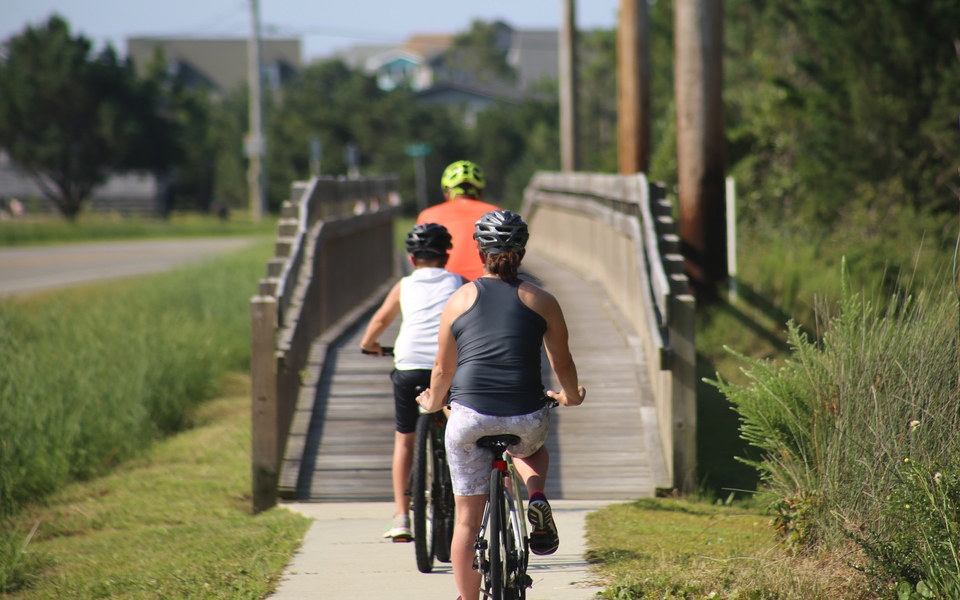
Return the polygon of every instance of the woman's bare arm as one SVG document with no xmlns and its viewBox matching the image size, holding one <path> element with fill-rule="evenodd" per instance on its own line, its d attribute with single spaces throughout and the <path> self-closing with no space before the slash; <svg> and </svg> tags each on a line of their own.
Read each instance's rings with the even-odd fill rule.
<svg viewBox="0 0 960 600">
<path fill-rule="evenodd" d="M 550 389 L 546 392 L 548 396 L 566 406 L 576 406 L 581 404 L 585 397 L 586 389 L 579 385 L 577 369 L 569 348 L 569 334 L 561 308 L 557 300 L 551 294 L 532 284 L 524 283 L 520 290 L 521 300 L 546 320 L 547 329 L 544 335 L 544 344 L 551 367 L 555 374 L 561 389 L 558 393 Z"/>
</svg>

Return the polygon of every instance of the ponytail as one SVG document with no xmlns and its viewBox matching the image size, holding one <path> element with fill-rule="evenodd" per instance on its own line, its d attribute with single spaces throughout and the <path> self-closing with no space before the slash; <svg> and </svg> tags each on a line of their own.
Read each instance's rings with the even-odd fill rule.
<svg viewBox="0 0 960 600">
<path fill-rule="evenodd" d="M 508 282 L 515 280 L 518 276 L 518 270 L 524 255 L 523 251 L 517 253 L 508 251 L 504 251 L 496 254 L 484 254 L 484 260 L 485 268 L 490 274 L 495 275 Z"/>
</svg>

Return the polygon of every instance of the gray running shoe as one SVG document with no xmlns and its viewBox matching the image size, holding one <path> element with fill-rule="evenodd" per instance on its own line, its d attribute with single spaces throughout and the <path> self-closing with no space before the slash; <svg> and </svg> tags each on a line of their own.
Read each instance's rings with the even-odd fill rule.
<svg viewBox="0 0 960 600">
<path fill-rule="evenodd" d="M 414 540 L 411 532 L 409 515 L 400 515 L 394 517 L 391 529 L 386 532 L 383 536 L 385 538 L 392 538 L 394 542 L 408 542 Z"/>
</svg>

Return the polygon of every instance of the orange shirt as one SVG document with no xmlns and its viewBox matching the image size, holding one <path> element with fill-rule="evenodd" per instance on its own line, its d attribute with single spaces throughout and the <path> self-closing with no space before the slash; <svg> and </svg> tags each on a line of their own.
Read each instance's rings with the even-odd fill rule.
<svg viewBox="0 0 960 600">
<path fill-rule="evenodd" d="M 445 268 L 472 281 L 483 275 L 483 264 L 479 256 L 473 236 L 476 222 L 487 212 L 498 210 L 499 207 L 478 200 L 464 199 L 457 199 L 444 202 L 426 209 L 419 214 L 417 224 L 436 223 L 445 226 L 452 237 L 452 247 L 449 260 Z"/>
</svg>

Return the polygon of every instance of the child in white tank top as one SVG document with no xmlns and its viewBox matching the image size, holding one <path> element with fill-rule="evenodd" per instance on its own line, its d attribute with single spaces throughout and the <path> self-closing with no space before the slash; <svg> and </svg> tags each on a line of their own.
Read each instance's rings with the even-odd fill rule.
<svg viewBox="0 0 960 600">
<path fill-rule="evenodd" d="M 406 494 L 413 458 L 413 447 L 419 410 L 416 398 L 420 390 L 429 387 L 431 372 L 437 352 L 440 317 L 447 300 L 464 282 L 460 276 L 449 272 L 444 267 L 448 259 L 451 246 L 450 235 L 443 226 L 428 223 L 416 226 L 407 234 L 406 245 L 414 271 L 396 283 L 371 319 L 360 345 L 365 353 L 377 356 L 383 356 L 383 348 L 377 340 L 398 315 L 402 315 L 401 327 L 394 346 L 395 371 L 390 375 L 394 385 L 396 427 L 392 472 L 395 512 L 392 528 L 383 536 L 391 538 L 396 542 L 412 540 L 409 522 L 409 498 Z"/>
</svg>

